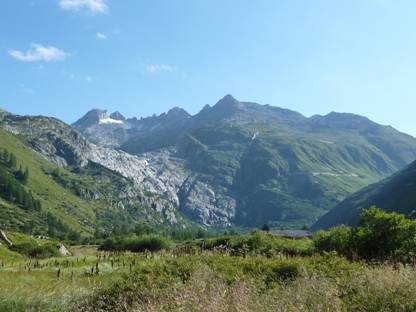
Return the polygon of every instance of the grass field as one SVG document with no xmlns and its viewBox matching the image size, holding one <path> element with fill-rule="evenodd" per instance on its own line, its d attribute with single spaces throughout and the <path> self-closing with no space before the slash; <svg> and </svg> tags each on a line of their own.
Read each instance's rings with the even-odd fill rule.
<svg viewBox="0 0 416 312">
<path fill-rule="evenodd" d="M 64 311 L 81 299 L 93 293 L 97 290 L 109 286 L 121 277 L 123 273 L 129 273 L 132 264 L 141 257 L 130 254 L 114 255 L 98 253 L 95 247 L 73 247 L 74 256 L 70 257 L 38 260 L 24 258 L 15 254 L 9 254 L 5 252 L 6 248 L 0 249 L 0 286 L 0 311 Z"/>
<path fill-rule="evenodd" d="M 11 251 L 5 245 L 0 245 L 0 311 L 84 311 L 213 311 L 285 311 L 301 312 L 342 311 L 360 312 L 369 311 L 416 311 L 416 268 L 412 265 L 403 265 L 399 263 L 350 261 L 334 252 L 318 252 L 312 240 L 283 238 L 260 232 L 255 232 L 247 234 L 226 235 L 205 239 L 205 244 L 201 244 L 201 239 L 171 243 L 170 249 L 153 252 L 145 251 L 140 253 L 99 251 L 97 246 L 75 246 L 71 248 L 72 256 L 41 259 L 32 259 Z M 23 234 L 9 232 L 8 236 L 18 243 L 31 242 L 38 244 L 46 244 L 45 242 Z"/>
<path fill-rule="evenodd" d="M 155 253 L 119 253 L 99 252 L 92 246 L 72 247 L 73 257 L 39 260 L 10 257 L 0 263 L 0 311 L 414 311 L 416 307 L 416 270 L 412 267 L 395 267 L 387 265 L 373 265 L 348 261 L 333 254 L 305 256 L 290 256 L 282 254 L 271 256 L 251 254 L 236 256 L 225 250 L 203 251 L 177 249 Z"/>
</svg>

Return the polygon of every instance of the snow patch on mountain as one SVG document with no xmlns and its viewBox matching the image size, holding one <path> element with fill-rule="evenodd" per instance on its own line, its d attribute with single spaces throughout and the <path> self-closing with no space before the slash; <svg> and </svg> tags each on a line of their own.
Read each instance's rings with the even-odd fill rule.
<svg viewBox="0 0 416 312">
<path fill-rule="evenodd" d="M 121 120 L 116 120 L 109 117 L 107 117 L 99 119 L 99 124 L 123 124 L 123 121 Z"/>
</svg>

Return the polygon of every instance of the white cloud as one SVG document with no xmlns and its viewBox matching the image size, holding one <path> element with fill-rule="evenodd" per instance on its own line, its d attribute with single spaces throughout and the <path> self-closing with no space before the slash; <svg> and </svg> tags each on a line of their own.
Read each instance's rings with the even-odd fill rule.
<svg viewBox="0 0 416 312">
<path fill-rule="evenodd" d="M 176 69 L 176 67 L 170 65 L 160 64 L 150 64 L 146 65 L 146 71 L 150 73 L 169 72 L 174 72 Z"/>
<path fill-rule="evenodd" d="M 51 46 L 44 46 L 40 44 L 36 44 L 32 44 L 30 49 L 24 52 L 17 50 L 10 50 L 8 51 L 11 56 L 17 60 L 27 62 L 46 61 L 44 62 L 55 61 L 62 61 L 66 59 L 69 55 L 69 54 L 55 47 Z"/>
<path fill-rule="evenodd" d="M 108 5 L 106 4 L 106 0 L 59 0 L 59 5 L 62 9 L 67 10 L 74 10 L 76 11 L 84 8 L 90 10 L 91 12 L 98 13 L 105 13 L 108 9 Z"/>
<path fill-rule="evenodd" d="M 107 35 L 104 34 L 100 32 L 99 31 L 96 35 L 96 38 L 99 39 L 103 40 L 107 39 Z"/>
</svg>

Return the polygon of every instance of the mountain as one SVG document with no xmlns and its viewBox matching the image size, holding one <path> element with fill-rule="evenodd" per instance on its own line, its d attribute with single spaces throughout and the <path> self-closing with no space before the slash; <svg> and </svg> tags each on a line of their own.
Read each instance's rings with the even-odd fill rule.
<svg viewBox="0 0 416 312">
<path fill-rule="evenodd" d="M 376 206 L 388 212 L 398 212 L 412 217 L 416 209 L 416 161 L 402 170 L 378 183 L 373 184 L 365 188 L 350 196 L 332 209 L 313 225 L 313 230 L 326 229 L 340 224 L 353 225 L 357 224 L 361 211 L 372 206 Z"/>
<path fill-rule="evenodd" d="M 109 117 L 113 120 L 118 121 L 122 121 L 123 123 L 126 119 L 120 112 L 116 111 L 116 112 L 111 113 Z"/>
<path fill-rule="evenodd" d="M 136 223 L 146 222 L 155 226 L 171 227 L 175 226 L 184 227 L 192 224 L 176 210 L 174 205 L 156 192 L 146 191 L 139 185 L 142 181 L 136 181 L 114 170 L 117 165 L 120 172 L 127 171 L 133 167 L 137 170 L 146 170 L 146 162 L 126 153 L 96 147 L 69 126 L 57 119 L 40 116 L 19 116 L 4 112 L 0 114 L 0 177 L 0 227 L 4 228 L 65 237 L 69 235 L 78 235 L 89 236 L 98 233 L 124 228 L 134 228 Z M 10 167 L 2 158 L 3 153 L 12 154 L 16 164 Z M 27 168 L 29 177 L 25 183 L 19 180 Z M 99 163 L 102 157 L 112 164 L 110 168 Z M 149 181 L 153 178 L 147 174 Z"/>
<path fill-rule="evenodd" d="M 88 137 L 91 142 L 105 147 L 118 148 L 124 144 L 132 140 L 140 140 L 140 134 L 144 132 L 148 133 L 152 133 L 153 137 L 163 138 L 167 137 L 176 132 L 176 128 L 181 126 L 190 116 L 185 110 L 176 107 L 160 115 L 141 119 L 133 118 L 126 119 L 121 113 L 115 112 L 109 115 L 105 110 L 94 109 L 90 111 L 76 122 L 72 124 L 72 127 L 78 130 Z"/>
<path fill-rule="evenodd" d="M 108 117 L 89 118 L 88 114 L 72 125 L 98 148 L 111 148 L 144 161 L 157 172 L 156 177 L 166 177 L 163 181 L 150 181 L 142 187 L 151 189 L 173 203 L 178 210 L 192 220 L 208 226 L 232 224 L 251 227 L 270 222 L 276 226 L 296 227 L 312 223 L 349 195 L 396 172 L 416 159 L 416 139 L 387 126 L 380 125 L 362 116 L 334 112 L 324 116 L 318 115 L 308 118 L 294 111 L 267 105 L 239 101 L 228 95 L 212 106 L 206 105 L 200 112 L 192 116 L 180 108 L 175 108 L 165 114 L 139 119 L 133 118 L 111 123 L 99 122 Z M 137 180 L 147 181 L 146 175 L 152 170 L 133 173 L 129 170 L 125 175 Z M 99 163 L 117 171 L 106 159 L 102 158 Z M 87 125 L 85 120 L 96 120 Z"/>
</svg>

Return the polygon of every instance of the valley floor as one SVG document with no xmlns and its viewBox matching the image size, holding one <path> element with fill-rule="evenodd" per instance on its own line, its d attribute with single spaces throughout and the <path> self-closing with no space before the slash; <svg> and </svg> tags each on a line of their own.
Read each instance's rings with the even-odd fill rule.
<svg viewBox="0 0 416 312">
<path fill-rule="evenodd" d="M 65 258 L 54 258 L 42 260 L 30 260 L 10 257 L 0 262 L 0 311 L 416 311 L 416 268 L 409 266 L 373 265 L 350 261 L 332 254 L 298 256 L 300 255 L 238 253 L 220 248 L 207 251 L 184 247 L 156 253 L 120 253 L 100 252 L 94 247 L 72 247 L 74 256 Z"/>
</svg>

